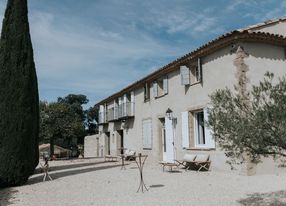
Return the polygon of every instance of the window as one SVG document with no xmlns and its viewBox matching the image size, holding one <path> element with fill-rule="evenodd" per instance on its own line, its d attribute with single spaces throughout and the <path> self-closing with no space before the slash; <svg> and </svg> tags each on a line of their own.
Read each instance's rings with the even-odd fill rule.
<svg viewBox="0 0 286 206">
<path fill-rule="evenodd" d="M 196 144 L 199 145 L 205 145 L 206 143 L 205 133 L 204 118 L 204 112 L 202 111 L 198 112 L 196 112 L 195 115 L 195 130 Z"/>
<path fill-rule="evenodd" d="M 168 94 L 168 77 L 164 77 L 164 78 L 159 79 L 155 82 L 153 84 L 153 93 L 155 98 L 158 97 L 164 96 L 164 95 Z"/>
<path fill-rule="evenodd" d="M 193 63 L 190 63 L 190 64 L 186 66 L 182 66 L 180 67 L 181 79 L 181 84 L 184 85 L 192 85 L 198 83 L 202 81 L 202 71 L 201 62 L 201 58 L 198 58 L 197 62 Z"/>
<path fill-rule="evenodd" d="M 199 82 L 200 80 L 200 73 L 198 65 L 196 68 L 195 66 L 195 78 L 196 82 Z"/>
<path fill-rule="evenodd" d="M 151 119 L 146 119 L 142 121 L 142 129 L 143 131 L 142 130 L 143 142 L 143 149 L 152 149 L 152 123 Z"/>
<path fill-rule="evenodd" d="M 194 126 L 194 129 L 192 133 L 193 135 L 193 146 L 199 148 L 209 148 L 207 149 L 213 148 L 214 150 L 215 146 L 215 141 L 211 131 L 211 128 L 207 127 L 204 123 L 208 121 L 208 117 L 207 108 L 203 108 L 205 109 L 195 111 L 192 113 L 193 119 L 192 117 L 193 121 L 192 125 Z"/>
<path fill-rule="evenodd" d="M 146 102 L 150 100 L 150 87 L 149 83 L 146 83 L 144 86 L 144 101 Z"/>
</svg>

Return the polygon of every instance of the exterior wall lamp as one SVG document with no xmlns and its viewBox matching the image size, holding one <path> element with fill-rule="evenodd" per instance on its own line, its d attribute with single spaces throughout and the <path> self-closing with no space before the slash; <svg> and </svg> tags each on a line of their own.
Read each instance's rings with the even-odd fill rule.
<svg viewBox="0 0 286 206">
<path fill-rule="evenodd" d="M 173 112 L 169 107 L 166 112 L 166 115 L 169 120 L 173 120 L 172 121 L 174 125 L 177 123 L 177 118 L 173 116 Z"/>
<path fill-rule="evenodd" d="M 171 120 L 173 119 L 173 112 L 169 107 L 166 112 L 166 116 Z"/>
</svg>

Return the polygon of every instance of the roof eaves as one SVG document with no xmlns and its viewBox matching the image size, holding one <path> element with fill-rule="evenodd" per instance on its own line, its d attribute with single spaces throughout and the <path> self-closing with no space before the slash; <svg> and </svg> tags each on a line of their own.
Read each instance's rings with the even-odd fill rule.
<svg viewBox="0 0 286 206">
<path fill-rule="evenodd" d="M 179 58 L 157 70 L 153 72 L 139 80 L 133 83 L 121 90 L 106 98 L 102 100 L 96 104 L 97 106 L 101 104 L 106 103 L 119 96 L 123 93 L 129 92 L 131 89 L 135 89 L 142 85 L 147 81 L 151 82 L 159 74 L 163 75 L 167 72 L 173 71 L 171 70 L 179 65 L 183 65 L 187 63 L 187 62 L 191 60 L 210 53 L 231 43 L 237 41 L 245 40 L 249 39 L 253 38 L 257 41 L 267 41 L 272 44 L 280 44 L 282 41 L 286 47 L 286 37 L 282 35 L 275 34 L 257 31 L 258 32 L 246 30 L 234 30 L 234 31 L 226 33 L 213 40 L 212 40 L 191 52 Z M 277 42 L 273 41 L 277 38 Z"/>
<path fill-rule="evenodd" d="M 269 26 L 267 25 L 275 24 L 281 22 L 286 21 L 286 16 L 281 16 L 283 17 L 273 19 L 271 20 L 264 21 L 264 22 L 252 25 L 249 26 L 244 28 L 238 29 L 238 31 L 252 30 L 255 29 L 262 27 Z"/>
</svg>

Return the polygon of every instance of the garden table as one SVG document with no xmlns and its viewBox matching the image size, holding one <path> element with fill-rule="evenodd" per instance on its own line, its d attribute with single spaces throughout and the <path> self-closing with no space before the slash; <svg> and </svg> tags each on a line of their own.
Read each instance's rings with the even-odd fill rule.
<svg viewBox="0 0 286 206">
<path fill-rule="evenodd" d="M 141 187 L 142 193 L 144 193 L 144 188 L 145 188 L 147 192 L 148 190 L 144 182 L 143 175 L 143 168 L 146 160 L 148 156 L 149 155 L 143 155 L 140 153 L 139 152 L 138 156 L 136 156 L 135 160 L 139 170 L 140 176 L 140 184 L 138 189 L 137 192 L 138 193 Z"/>
</svg>

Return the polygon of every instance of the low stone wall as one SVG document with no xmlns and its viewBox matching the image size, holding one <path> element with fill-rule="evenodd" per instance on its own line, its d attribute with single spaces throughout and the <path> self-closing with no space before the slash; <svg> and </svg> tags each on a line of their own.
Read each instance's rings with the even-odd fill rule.
<svg viewBox="0 0 286 206">
<path fill-rule="evenodd" d="M 87 158 L 95 157 L 99 157 L 99 154 L 100 156 L 98 149 L 99 151 L 99 135 L 94 135 L 90 136 L 86 136 L 84 140 L 84 157 Z"/>
</svg>

